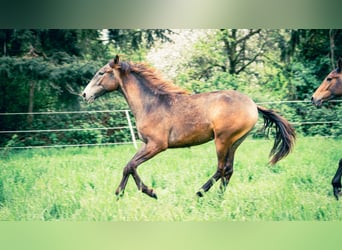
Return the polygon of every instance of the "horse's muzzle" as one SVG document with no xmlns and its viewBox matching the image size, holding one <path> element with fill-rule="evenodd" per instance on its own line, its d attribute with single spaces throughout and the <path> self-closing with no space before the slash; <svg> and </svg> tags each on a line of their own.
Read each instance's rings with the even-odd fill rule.
<svg viewBox="0 0 342 250">
<path fill-rule="evenodd" d="M 321 100 L 323 99 L 315 99 L 313 96 L 311 99 L 311 102 L 314 106 L 319 107 L 321 106 L 323 101 Z"/>
<path fill-rule="evenodd" d="M 83 98 L 83 100 L 89 103 L 93 102 L 96 98 L 93 94 L 93 96 L 87 96 L 87 95 L 84 91 L 81 95 Z"/>
</svg>

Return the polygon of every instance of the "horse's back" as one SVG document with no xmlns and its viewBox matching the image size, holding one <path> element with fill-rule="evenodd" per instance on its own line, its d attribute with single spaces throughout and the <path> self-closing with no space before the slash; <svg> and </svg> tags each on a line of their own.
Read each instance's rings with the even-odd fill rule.
<svg viewBox="0 0 342 250">
<path fill-rule="evenodd" d="M 237 91 L 231 90 L 224 90 L 220 91 L 208 92 L 206 93 L 198 94 L 188 97 L 194 101 L 200 109 L 205 110 L 206 116 L 209 117 L 212 121 L 216 120 L 229 119 L 237 119 L 242 120 L 245 122 L 250 120 L 253 122 L 257 120 L 258 116 L 257 106 L 253 100 L 248 96 Z"/>
</svg>

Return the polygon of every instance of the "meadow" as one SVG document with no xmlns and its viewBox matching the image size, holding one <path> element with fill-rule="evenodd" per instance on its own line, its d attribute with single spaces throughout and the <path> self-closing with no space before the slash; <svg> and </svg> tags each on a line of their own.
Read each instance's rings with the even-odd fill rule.
<svg viewBox="0 0 342 250">
<path fill-rule="evenodd" d="M 213 142 L 190 148 L 167 150 L 139 167 L 138 171 L 145 184 L 154 188 L 158 196 L 158 200 L 152 199 L 138 191 L 132 178 L 129 180 L 124 196 L 118 200 L 114 192 L 122 176 L 122 169 L 136 151 L 132 145 L 109 147 L 100 147 L 53 149 L 37 149 L 0 151 L 0 221 L 160 221 L 164 222 L 175 221 L 342 221 L 342 201 L 336 201 L 332 194 L 331 179 L 335 172 L 341 155 L 342 139 L 315 137 L 298 137 L 294 151 L 275 166 L 268 165 L 268 156 L 274 139 L 253 139 L 249 137 L 237 150 L 233 175 L 225 194 L 219 192 L 219 182 L 201 198 L 196 197 L 195 193 L 214 172 L 216 168 L 216 156 Z"/>
</svg>

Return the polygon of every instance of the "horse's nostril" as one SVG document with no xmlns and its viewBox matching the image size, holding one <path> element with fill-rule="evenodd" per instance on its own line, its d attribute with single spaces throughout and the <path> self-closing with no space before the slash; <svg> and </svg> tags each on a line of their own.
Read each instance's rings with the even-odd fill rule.
<svg viewBox="0 0 342 250">
<path fill-rule="evenodd" d="M 314 98 L 315 97 L 311 97 L 311 103 L 315 104 L 313 103 L 315 103 Z"/>
<path fill-rule="evenodd" d="M 85 98 L 86 97 L 86 93 L 84 93 L 81 95 Z"/>
</svg>

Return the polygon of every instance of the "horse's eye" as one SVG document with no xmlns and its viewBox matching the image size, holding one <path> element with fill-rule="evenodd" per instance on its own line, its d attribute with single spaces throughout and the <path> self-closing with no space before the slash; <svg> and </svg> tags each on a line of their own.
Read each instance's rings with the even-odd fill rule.
<svg viewBox="0 0 342 250">
<path fill-rule="evenodd" d="M 100 72 L 98 73 L 100 76 L 104 75 L 104 72 Z"/>
<path fill-rule="evenodd" d="M 329 77 L 330 78 L 325 79 L 329 82 L 333 79 Z"/>
</svg>

